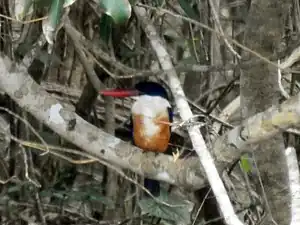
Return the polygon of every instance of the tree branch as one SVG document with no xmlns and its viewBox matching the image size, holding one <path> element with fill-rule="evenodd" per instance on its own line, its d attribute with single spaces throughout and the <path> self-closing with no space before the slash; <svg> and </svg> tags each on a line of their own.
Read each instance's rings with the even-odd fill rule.
<svg viewBox="0 0 300 225">
<path fill-rule="evenodd" d="M 292 198 L 291 201 L 291 225 L 294 225 L 299 223 L 300 219 L 300 182 L 299 178 L 300 176 L 297 158 L 296 151 L 294 147 L 287 147 L 289 148 L 285 149 L 285 154 L 287 162 L 289 169 L 288 168 L 289 174 L 289 186 Z"/>
<path fill-rule="evenodd" d="M 205 176 L 199 166 L 199 160 L 195 157 L 191 157 L 187 159 L 179 159 L 174 163 L 171 157 L 161 154 L 156 157 L 151 153 L 142 153 L 140 149 L 132 145 L 102 131 L 76 115 L 69 104 L 62 103 L 63 107 L 59 113 L 65 118 L 66 122 L 72 117 L 76 119 L 76 124 L 73 131 L 67 130 L 66 125 L 56 124 L 49 120 L 49 111 L 52 106 L 60 102 L 49 94 L 29 76 L 24 66 L 18 66 L 18 71 L 11 72 L 11 60 L 0 58 L 0 81 L 1 89 L 7 93 L 19 106 L 23 108 L 64 138 L 89 153 L 97 157 L 119 166 L 125 169 L 129 169 L 136 173 L 172 184 L 177 185 L 196 190 L 206 185 L 206 181 Z M 257 143 L 263 140 L 270 138 L 280 132 L 296 125 L 300 123 L 300 93 L 276 107 L 272 107 L 263 112 L 253 116 L 244 121 L 242 125 L 236 127 L 224 135 L 217 139 L 212 150 L 218 171 L 222 171 L 235 160 L 240 157 L 243 147 L 250 143 Z"/>
<path fill-rule="evenodd" d="M 200 163 L 196 157 L 187 160 L 181 159 L 174 162 L 172 157 L 161 154 L 158 156 L 152 153 L 142 153 L 142 150 L 108 134 L 97 128 L 84 120 L 75 113 L 75 109 L 69 105 L 61 103 L 49 94 L 28 75 L 26 68 L 22 65 L 18 65 L 17 68 L 12 68 L 11 61 L 7 58 L 0 58 L 0 81 L 1 89 L 7 93 L 19 106 L 30 113 L 62 137 L 80 148 L 97 157 L 124 168 L 148 177 L 188 188 L 199 188 L 207 185 L 198 165 Z M 76 118 L 76 125 L 72 130 L 68 129 L 69 123 Z"/>
</svg>

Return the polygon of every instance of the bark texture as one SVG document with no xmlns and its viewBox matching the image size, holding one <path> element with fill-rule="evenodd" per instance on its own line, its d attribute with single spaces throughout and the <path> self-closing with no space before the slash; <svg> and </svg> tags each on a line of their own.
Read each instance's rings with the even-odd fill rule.
<svg viewBox="0 0 300 225">
<path fill-rule="evenodd" d="M 278 224 L 289 224 L 290 218 L 290 208 L 289 210 L 290 197 L 287 184 L 288 178 L 287 167 L 284 154 L 284 146 L 282 134 L 278 134 L 269 140 L 263 142 L 259 145 L 249 146 L 250 149 L 259 148 L 255 152 L 255 156 L 266 196 L 266 211 L 268 215 L 262 224 L 271 224 L 273 219 Z M 247 21 L 247 29 L 245 35 L 245 42 L 246 46 L 270 59 L 276 59 L 276 51 L 282 39 L 284 32 L 284 26 L 285 16 L 291 3 L 289 0 L 276 1 L 270 0 L 253 0 L 251 5 Z M 278 87 L 276 70 L 264 63 L 259 66 L 253 67 L 242 72 L 240 83 L 241 98 L 242 118 L 245 119 L 268 108 L 273 105 L 278 105 L 280 97 Z M 244 59 L 250 60 L 253 57 L 244 52 Z"/>
</svg>

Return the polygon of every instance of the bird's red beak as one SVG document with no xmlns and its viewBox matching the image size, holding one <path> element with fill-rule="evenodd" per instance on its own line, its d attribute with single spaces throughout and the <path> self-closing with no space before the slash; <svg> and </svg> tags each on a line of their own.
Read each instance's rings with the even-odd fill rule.
<svg viewBox="0 0 300 225">
<path fill-rule="evenodd" d="M 101 95 L 106 96 L 110 96 L 119 98 L 126 97 L 135 96 L 139 95 L 139 91 L 135 89 L 112 89 L 108 90 L 104 90 L 99 92 Z"/>
</svg>

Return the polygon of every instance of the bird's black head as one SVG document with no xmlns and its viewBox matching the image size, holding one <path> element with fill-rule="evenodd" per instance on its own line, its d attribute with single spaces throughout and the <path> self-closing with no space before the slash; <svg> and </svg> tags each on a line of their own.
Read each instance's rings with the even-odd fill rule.
<svg viewBox="0 0 300 225">
<path fill-rule="evenodd" d="M 140 82 L 135 85 L 135 89 L 138 90 L 139 94 L 141 95 L 158 96 L 162 97 L 168 100 L 169 100 L 168 92 L 166 90 L 162 85 L 156 82 L 150 81 L 144 81 Z"/>
</svg>

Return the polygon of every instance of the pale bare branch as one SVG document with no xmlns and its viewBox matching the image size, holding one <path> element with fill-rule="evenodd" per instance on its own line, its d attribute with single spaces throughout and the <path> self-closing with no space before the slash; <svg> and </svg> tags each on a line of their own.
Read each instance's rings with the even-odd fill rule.
<svg viewBox="0 0 300 225">
<path fill-rule="evenodd" d="M 93 155 L 120 167 L 128 169 L 141 175 L 146 175 L 147 177 L 167 182 L 171 184 L 182 186 L 189 188 L 200 188 L 206 185 L 204 177 L 198 165 L 199 163 L 196 157 L 188 160 L 183 159 L 179 159 L 174 163 L 172 157 L 161 154 L 157 156 L 152 153 L 145 153 L 140 149 L 132 145 L 104 132 L 81 118 L 75 114 L 75 110 L 69 105 L 60 102 L 49 94 L 28 75 L 25 67 L 21 65 L 17 66 L 18 71 L 12 71 L 10 59 L 0 58 L 0 86 L 20 107 L 29 112 L 39 120 L 67 140 Z M 62 107 L 56 112 L 49 110 L 59 105 Z M 76 120 L 76 123 L 73 129 L 69 129 L 69 125 Z"/>
<path fill-rule="evenodd" d="M 300 220 L 300 179 L 299 181 L 300 176 L 297 158 L 296 152 L 295 148 L 291 147 L 288 147 L 285 151 L 289 174 L 289 186 L 291 193 L 292 198 L 291 201 L 291 213 L 292 211 L 291 225 L 298 224 L 299 224 Z"/>
</svg>

